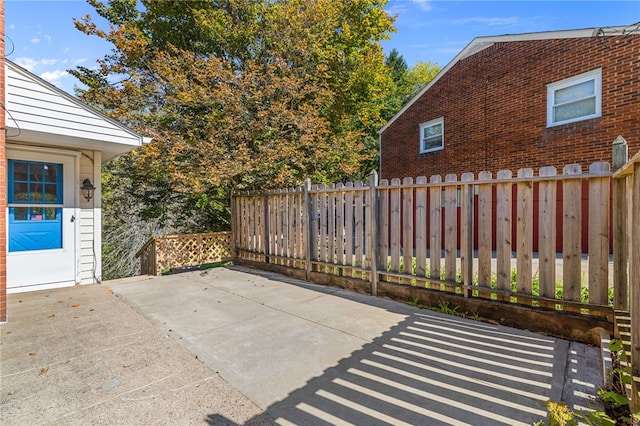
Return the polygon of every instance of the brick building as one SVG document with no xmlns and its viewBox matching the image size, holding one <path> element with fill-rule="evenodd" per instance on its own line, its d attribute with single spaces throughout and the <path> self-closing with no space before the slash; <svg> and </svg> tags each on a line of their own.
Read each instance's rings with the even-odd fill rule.
<svg viewBox="0 0 640 426">
<path fill-rule="evenodd" d="M 475 173 L 508 169 L 515 174 L 519 168 L 532 167 L 536 173 L 541 166 L 556 166 L 561 173 L 563 165 L 579 163 L 585 173 L 589 164 L 598 161 L 611 162 L 611 143 L 620 134 L 628 141 L 630 155 L 640 151 L 640 29 L 636 26 L 549 32 L 476 38 L 380 131 L 381 167 L 380 174 L 383 179 L 452 174 Z"/>
</svg>

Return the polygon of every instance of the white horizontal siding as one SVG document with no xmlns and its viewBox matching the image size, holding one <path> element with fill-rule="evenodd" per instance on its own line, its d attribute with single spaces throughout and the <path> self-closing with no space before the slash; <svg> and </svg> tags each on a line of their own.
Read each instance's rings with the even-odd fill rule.
<svg viewBox="0 0 640 426">
<path fill-rule="evenodd" d="M 100 141 L 111 142 L 137 146 L 140 142 L 139 136 L 81 103 L 74 98 L 13 64 L 8 61 L 6 69 L 6 99 L 7 109 L 11 114 L 7 119 L 7 126 L 12 127 L 17 127 L 21 129 Z"/>
<path fill-rule="evenodd" d="M 100 226 L 100 224 L 95 224 L 94 217 L 94 209 L 90 208 L 84 208 L 80 210 L 79 224 L 80 237 L 78 255 L 79 253 L 79 277 L 82 284 L 95 283 L 94 273 L 99 274 L 95 271 L 96 267 L 96 258 L 99 254 L 101 250 L 96 250 L 94 238 L 94 230 L 95 226 Z"/>
</svg>

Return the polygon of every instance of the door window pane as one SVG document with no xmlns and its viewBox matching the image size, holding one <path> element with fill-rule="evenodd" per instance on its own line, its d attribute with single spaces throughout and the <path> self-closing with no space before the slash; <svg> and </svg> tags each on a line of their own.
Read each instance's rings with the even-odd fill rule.
<svg viewBox="0 0 640 426">
<path fill-rule="evenodd" d="M 45 220 L 55 220 L 59 217 L 58 214 L 59 210 L 60 212 L 60 208 L 50 207 L 48 207 L 44 209 L 45 213 Z"/>
<path fill-rule="evenodd" d="M 44 220 L 43 213 L 43 208 L 41 207 L 31 207 L 30 210 L 30 220 L 33 221 L 39 221 Z"/>
<path fill-rule="evenodd" d="M 28 207 L 14 207 L 16 208 L 11 208 L 12 212 L 13 212 L 14 220 L 24 221 L 27 220 L 28 211 Z"/>
<path fill-rule="evenodd" d="M 44 170 L 44 181 L 47 182 L 51 182 L 56 183 L 58 178 L 58 167 L 55 166 L 57 165 L 46 164 L 43 166 Z"/>
<path fill-rule="evenodd" d="M 44 199 L 43 201 L 47 203 L 56 203 L 58 200 L 58 188 L 56 184 L 45 184 L 44 189 Z"/>
<path fill-rule="evenodd" d="M 28 164 L 24 162 L 15 162 L 14 165 L 14 179 L 17 181 L 25 181 L 27 180 L 28 172 Z"/>
<path fill-rule="evenodd" d="M 9 197 L 11 198 L 10 202 L 20 202 L 27 201 L 28 199 L 28 185 L 25 183 L 14 183 L 13 188 L 13 197 Z"/>
</svg>

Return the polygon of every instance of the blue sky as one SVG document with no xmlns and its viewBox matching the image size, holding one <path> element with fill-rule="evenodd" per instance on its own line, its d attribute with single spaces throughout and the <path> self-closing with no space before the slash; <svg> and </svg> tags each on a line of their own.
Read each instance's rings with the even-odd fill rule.
<svg viewBox="0 0 640 426">
<path fill-rule="evenodd" d="M 439 0 L 390 0 L 385 9 L 397 17 L 396 22 L 397 33 L 391 35 L 391 39 L 382 43 L 386 52 L 396 47 L 411 67 L 416 61 L 433 62 L 444 66 L 475 37 L 484 36 L 633 24 L 640 21 L 640 0 L 620 1 L 467 1 Z M 72 19 L 89 14 L 96 16 L 95 11 L 83 0 L 54 0 L 42 1 L 20 0 L 5 0 L 5 32 L 8 37 L 6 45 L 8 58 L 61 88 L 71 93 L 78 82 L 65 71 L 79 65 L 90 67 L 95 66 L 95 60 L 109 52 L 111 46 L 94 37 L 85 36 L 74 28 Z"/>
</svg>

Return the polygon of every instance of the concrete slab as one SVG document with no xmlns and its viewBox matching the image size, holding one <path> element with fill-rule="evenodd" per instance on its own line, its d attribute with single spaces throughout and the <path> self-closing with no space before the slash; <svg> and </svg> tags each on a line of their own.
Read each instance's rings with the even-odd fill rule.
<svg viewBox="0 0 640 426">
<path fill-rule="evenodd" d="M 360 295 L 259 271 L 233 267 L 206 273 L 194 272 L 139 283 L 111 284 L 114 291 L 153 322 L 157 327 L 199 358 L 281 424 L 471 424 L 475 425 L 530 424 L 546 415 L 543 402 L 549 399 L 561 400 L 577 409 L 593 404 L 596 386 L 602 383 L 598 349 L 524 331 L 445 315 L 386 300 Z"/>
<path fill-rule="evenodd" d="M 217 374 L 165 335 L 103 286 L 81 286 L 69 288 L 8 295 L 9 321 L 0 327 L 0 420 L 7 425 L 58 424 L 80 425 L 95 424 L 173 424 L 180 425 L 203 424 L 273 424 L 269 416 Z"/>
</svg>

